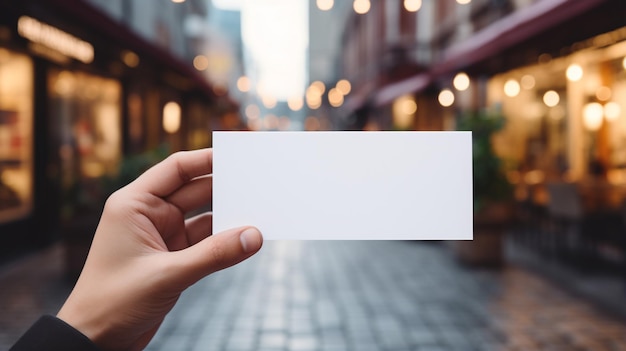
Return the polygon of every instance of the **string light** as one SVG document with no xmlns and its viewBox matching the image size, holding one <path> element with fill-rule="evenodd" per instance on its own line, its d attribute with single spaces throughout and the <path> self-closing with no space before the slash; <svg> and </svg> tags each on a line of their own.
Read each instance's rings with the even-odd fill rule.
<svg viewBox="0 0 626 351">
<path fill-rule="evenodd" d="M 369 0 L 355 0 L 353 4 L 353 8 L 356 13 L 360 14 L 364 14 L 366 13 L 370 10 L 371 4 Z"/>
<path fill-rule="evenodd" d="M 323 11 L 327 11 L 333 8 L 334 4 L 334 0 L 317 0 L 316 2 L 318 9 L 319 9 Z"/>
<path fill-rule="evenodd" d="M 417 12 L 422 6 L 422 0 L 404 0 L 404 6 L 407 11 L 412 12 Z"/>
</svg>

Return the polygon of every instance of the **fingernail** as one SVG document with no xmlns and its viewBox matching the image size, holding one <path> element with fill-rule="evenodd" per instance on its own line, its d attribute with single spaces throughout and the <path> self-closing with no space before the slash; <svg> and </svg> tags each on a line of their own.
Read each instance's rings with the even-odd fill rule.
<svg viewBox="0 0 626 351">
<path fill-rule="evenodd" d="M 244 252 L 247 253 L 256 251 L 260 249 L 262 242 L 262 237 L 260 232 L 255 228 L 248 228 L 242 232 L 240 236 L 240 239 L 242 246 Z"/>
</svg>

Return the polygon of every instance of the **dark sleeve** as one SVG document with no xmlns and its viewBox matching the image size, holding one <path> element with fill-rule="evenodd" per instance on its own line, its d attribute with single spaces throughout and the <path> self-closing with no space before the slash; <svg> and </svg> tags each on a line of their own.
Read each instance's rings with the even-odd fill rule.
<svg viewBox="0 0 626 351">
<path fill-rule="evenodd" d="M 55 317 L 49 315 L 45 315 L 40 318 L 16 343 L 9 351 L 27 351 L 67 350 L 86 351 L 101 351 L 94 343 L 83 334 L 65 322 Z"/>
</svg>

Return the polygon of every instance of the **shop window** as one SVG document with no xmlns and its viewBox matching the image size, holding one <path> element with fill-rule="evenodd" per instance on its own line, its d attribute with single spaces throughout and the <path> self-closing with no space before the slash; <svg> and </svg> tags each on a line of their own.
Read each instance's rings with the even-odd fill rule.
<svg viewBox="0 0 626 351">
<path fill-rule="evenodd" d="M 0 47 L 0 223 L 11 221 L 28 216 L 32 210 L 33 198 L 33 142 L 32 138 L 33 116 L 33 67 L 32 62 L 27 56 L 14 53 Z"/>
<path fill-rule="evenodd" d="M 61 186 L 64 205 L 64 214 L 71 216 L 84 209 L 99 208 L 107 192 L 105 179 L 113 177 L 117 174 L 119 162 L 121 158 L 121 120 L 120 105 L 121 87 L 117 81 L 83 73 L 55 69 L 49 72 L 50 115 L 54 144 L 54 152 L 58 153 L 53 159 L 59 160 Z"/>
</svg>

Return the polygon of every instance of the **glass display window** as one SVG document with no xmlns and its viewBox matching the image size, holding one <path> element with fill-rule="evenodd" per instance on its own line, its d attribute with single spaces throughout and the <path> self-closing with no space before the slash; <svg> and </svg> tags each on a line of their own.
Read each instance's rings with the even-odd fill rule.
<svg viewBox="0 0 626 351">
<path fill-rule="evenodd" d="M 33 123 L 33 63 L 28 56 L 16 53 L 0 47 L 0 223 L 11 221 L 26 217 L 32 212 L 33 204 L 33 141 L 32 137 Z"/>
<path fill-rule="evenodd" d="M 121 86 L 118 81 L 85 73 L 56 69 L 51 69 L 49 75 L 50 117 L 54 143 L 60 164 L 60 178 L 63 200 L 63 214 L 70 217 L 79 213 L 83 210 L 99 209 L 107 194 L 108 189 L 104 189 L 107 178 L 114 177 L 117 173 L 122 154 L 121 135 Z"/>
</svg>

